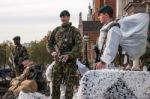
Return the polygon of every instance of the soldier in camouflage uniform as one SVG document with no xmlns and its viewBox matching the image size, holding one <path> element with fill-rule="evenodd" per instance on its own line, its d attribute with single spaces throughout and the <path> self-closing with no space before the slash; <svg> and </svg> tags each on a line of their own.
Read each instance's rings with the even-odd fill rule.
<svg viewBox="0 0 150 99">
<path fill-rule="evenodd" d="M 62 22 L 62 25 L 55 28 L 52 33 L 48 41 L 48 50 L 55 59 L 56 63 L 53 67 L 52 74 L 53 79 L 52 82 L 53 83 L 52 88 L 52 99 L 60 99 L 60 86 L 62 83 L 66 85 L 66 88 L 65 99 L 72 99 L 73 95 L 73 88 L 77 80 L 76 71 L 77 69 L 75 65 L 76 63 L 76 58 L 80 56 L 81 54 L 82 45 L 82 41 L 80 33 L 78 29 L 71 25 L 71 24 L 69 21 L 70 17 L 70 13 L 66 10 L 65 10 L 60 13 L 60 17 Z"/>
<path fill-rule="evenodd" d="M 20 37 L 18 36 L 14 37 L 13 39 L 15 46 L 15 47 L 12 52 L 11 59 L 13 62 L 15 66 L 15 72 L 17 72 L 16 75 L 18 75 L 22 74 L 23 70 L 24 70 L 24 66 L 22 64 L 23 61 L 28 59 L 29 58 L 28 55 L 27 51 L 25 47 L 21 45 L 20 41 Z"/>
</svg>

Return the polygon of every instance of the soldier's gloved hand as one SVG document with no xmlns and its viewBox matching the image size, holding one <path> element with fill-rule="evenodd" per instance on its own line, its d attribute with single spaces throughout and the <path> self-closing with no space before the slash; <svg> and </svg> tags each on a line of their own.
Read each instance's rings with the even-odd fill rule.
<svg viewBox="0 0 150 99">
<path fill-rule="evenodd" d="M 69 55 L 62 55 L 61 58 L 63 62 L 67 62 L 68 58 L 69 60 Z"/>
<path fill-rule="evenodd" d="M 57 55 L 57 52 L 53 52 L 50 54 L 54 57 L 58 56 Z"/>
</svg>

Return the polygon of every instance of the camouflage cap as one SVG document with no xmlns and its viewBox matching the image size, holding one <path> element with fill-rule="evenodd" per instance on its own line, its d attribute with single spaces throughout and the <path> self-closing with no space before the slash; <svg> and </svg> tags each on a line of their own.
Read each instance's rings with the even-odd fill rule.
<svg viewBox="0 0 150 99">
<path fill-rule="evenodd" d="M 68 16 L 69 18 L 70 14 L 69 11 L 65 10 L 64 10 L 60 13 L 60 17 L 64 16 Z"/>
<path fill-rule="evenodd" d="M 20 36 L 16 36 L 12 39 L 15 40 L 20 40 Z"/>
</svg>

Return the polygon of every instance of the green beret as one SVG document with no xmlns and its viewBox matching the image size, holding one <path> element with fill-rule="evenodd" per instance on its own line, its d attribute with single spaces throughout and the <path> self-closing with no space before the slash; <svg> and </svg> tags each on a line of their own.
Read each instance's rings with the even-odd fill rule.
<svg viewBox="0 0 150 99">
<path fill-rule="evenodd" d="M 15 40 L 20 40 L 20 36 L 16 36 L 12 39 Z"/>
<path fill-rule="evenodd" d="M 68 16 L 69 18 L 70 14 L 69 11 L 65 10 L 64 10 L 60 13 L 60 17 L 64 16 Z"/>
</svg>

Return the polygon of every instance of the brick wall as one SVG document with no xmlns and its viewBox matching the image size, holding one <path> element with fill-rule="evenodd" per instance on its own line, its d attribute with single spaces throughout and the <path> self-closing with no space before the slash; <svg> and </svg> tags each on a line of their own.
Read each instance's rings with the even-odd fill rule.
<svg viewBox="0 0 150 99">
<path fill-rule="evenodd" d="M 102 6 L 104 4 L 103 0 L 93 0 L 93 21 L 98 21 L 98 11 L 101 5 Z"/>
<path fill-rule="evenodd" d="M 114 14 L 114 18 L 116 18 L 116 0 L 105 0 L 105 4 L 111 6 L 113 8 Z"/>
<path fill-rule="evenodd" d="M 93 49 L 93 45 L 95 45 L 98 37 L 99 37 L 99 32 L 84 32 L 85 35 L 86 33 L 89 37 L 89 39 L 87 49 L 88 53 L 87 51 L 88 55 L 88 58 L 90 63 L 92 64 L 93 61 L 95 56 L 95 53 Z"/>
<path fill-rule="evenodd" d="M 93 21 L 98 21 L 98 12 L 99 8 L 105 4 L 111 6 L 113 8 L 114 14 L 114 18 L 116 18 L 116 0 L 93 0 Z"/>
</svg>

